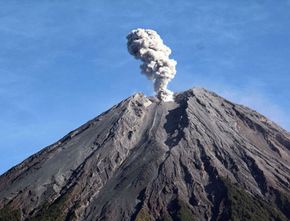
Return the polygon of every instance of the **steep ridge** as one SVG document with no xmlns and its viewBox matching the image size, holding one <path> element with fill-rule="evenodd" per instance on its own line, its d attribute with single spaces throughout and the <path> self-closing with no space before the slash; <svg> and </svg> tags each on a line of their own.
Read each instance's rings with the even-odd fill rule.
<svg viewBox="0 0 290 221">
<path fill-rule="evenodd" d="M 235 220 L 276 220 L 290 220 L 290 137 L 289 133 L 258 113 L 244 106 L 234 104 L 213 93 L 201 88 L 195 88 L 176 95 L 175 102 L 161 102 L 152 97 L 146 97 L 142 94 L 137 94 L 129 98 L 72 132 L 56 143 L 35 154 L 0 177 L 0 220 L 11 219 L 12 215 L 17 220 L 157 220 Z"/>
</svg>

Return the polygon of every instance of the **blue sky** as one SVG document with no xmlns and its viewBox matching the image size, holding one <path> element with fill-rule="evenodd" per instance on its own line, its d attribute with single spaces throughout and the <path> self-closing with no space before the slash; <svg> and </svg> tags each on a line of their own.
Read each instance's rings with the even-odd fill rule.
<svg viewBox="0 0 290 221">
<path fill-rule="evenodd" d="M 0 0 L 0 151 L 0 174 L 42 148 L 56 141 L 67 133 L 104 111 L 121 100 L 136 92 L 142 91 L 147 95 L 153 95 L 152 84 L 140 73 L 138 61 L 128 54 L 126 47 L 126 35 L 132 29 L 140 27 L 155 29 L 172 50 L 172 58 L 178 61 L 176 78 L 169 85 L 170 90 L 183 91 L 194 86 L 205 87 L 235 102 L 246 105 L 262 113 L 289 131 L 290 127 L 290 1 L 282 0 L 222 0 L 218 1 L 208 0 L 175 1 L 163 0 L 155 1 L 137 0 L 85 0 L 42 0 L 8 1 Z"/>
</svg>

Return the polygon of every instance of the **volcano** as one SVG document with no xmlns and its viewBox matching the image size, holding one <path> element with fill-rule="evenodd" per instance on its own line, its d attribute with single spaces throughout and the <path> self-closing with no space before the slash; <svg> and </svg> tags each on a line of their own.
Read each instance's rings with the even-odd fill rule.
<svg viewBox="0 0 290 221">
<path fill-rule="evenodd" d="M 55 143 L 43 149 L 8 171 L 0 177 L 0 220 L 16 221 L 21 220 L 45 221 L 50 220 L 110 221 L 135 220 L 164 220 L 168 221 L 183 220 L 212 220 L 264 220 L 290 220 L 290 134 L 286 131 L 262 115 L 244 106 L 232 103 L 214 93 L 201 88 L 194 88 L 175 95 L 175 102 L 163 102 L 154 97 L 147 97 L 140 93 L 133 95 L 67 135 Z"/>
</svg>

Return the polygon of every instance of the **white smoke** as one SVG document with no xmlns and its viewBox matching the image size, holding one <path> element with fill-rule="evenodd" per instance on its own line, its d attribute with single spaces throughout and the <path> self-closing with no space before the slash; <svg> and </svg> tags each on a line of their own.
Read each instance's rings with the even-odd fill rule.
<svg viewBox="0 0 290 221">
<path fill-rule="evenodd" d="M 175 60 L 168 58 L 171 53 L 171 49 L 164 45 L 163 41 L 155 30 L 145 29 L 138 28 L 138 29 L 132 31 L 128 34 L 127 39 L 128 40 L 127 45 L 129 53 L 137 59 L 139 59 L 144 62 L 140 66 L 142 73 L 146 75 L 148 79 L 152 80 L 154 83 L 154 89 L 156 93 L 158 98 L 164 101 L 173 101 L 173 92 L 167 89 L 168 83 L 175 77 L 176 71 L 175 67 L 177 63 Z"/>
</svg>

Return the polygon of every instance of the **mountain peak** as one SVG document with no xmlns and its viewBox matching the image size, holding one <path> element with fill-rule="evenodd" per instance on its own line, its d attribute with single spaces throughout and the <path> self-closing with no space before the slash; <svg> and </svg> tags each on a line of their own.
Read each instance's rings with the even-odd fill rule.
<svg viewBox="0 0 290 221">
<path fill-rule="evenodd" d="M 280 220 L 286 220 L 290 218 L 289 210 L 290 206 L 290 137 L 288 133 L 262 115 L 246 107 L 232 103 L 217 95 L 202 88 L 195 88 L 176 94 L 173 102 L 163 102 L 154 97 L 147 97 L 141 93 L 137 93 L 124 100 L 99 116 L 73 131 L 57 142 L 35 154 L 0 177 L 0 218 L 14 213 L 18 220 L 46 220 L 50 217 L 60 220 L 221 220 L 233 220 L 237 214 L 252 212 L 252 220 L 262 216 L 264 221 L 274 217 Z"/>
</svg>

